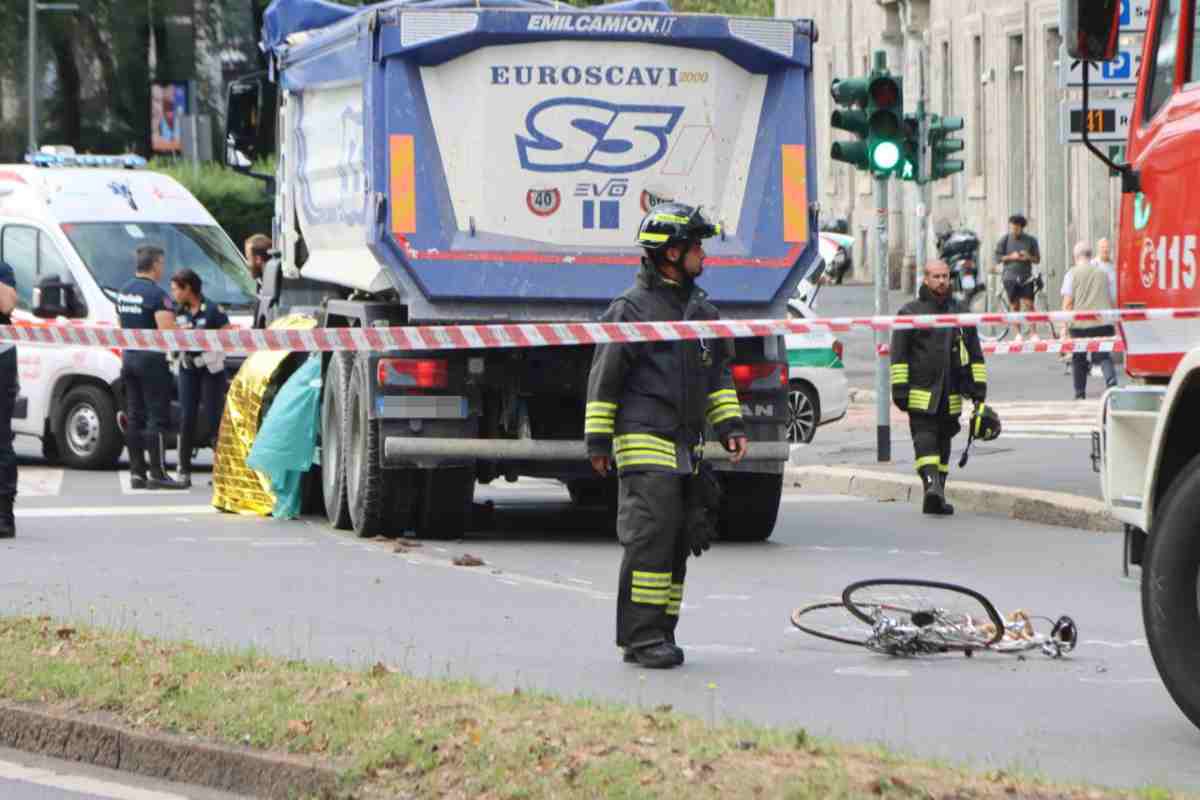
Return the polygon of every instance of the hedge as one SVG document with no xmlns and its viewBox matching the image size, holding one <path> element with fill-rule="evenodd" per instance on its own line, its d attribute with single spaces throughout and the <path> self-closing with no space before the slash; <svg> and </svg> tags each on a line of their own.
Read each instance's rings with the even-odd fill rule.
<svg viewBox="0 0 1200 800">
<path fill-rule="evenodd" d="M 156 159 L 150 162 L 149 169 L 173 177 L 192 193 L 208 210 L 240 249 L 246 238 L 257 232 L 271 236 L 274 198 L 266 192 L 264 182 L 235 172 L 213 162 L 200 164 L 198 178 L 190 161 L 171 159 Z M 274 165 L 270 163 L 256 165 L 254 172 L 274 174 Z"/>
</svg>

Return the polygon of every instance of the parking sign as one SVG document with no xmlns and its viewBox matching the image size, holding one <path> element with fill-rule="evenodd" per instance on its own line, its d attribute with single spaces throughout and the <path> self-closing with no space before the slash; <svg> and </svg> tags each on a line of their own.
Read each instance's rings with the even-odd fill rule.
<svg viewBox="0 0 1200 800">
<path fill-rule="evenodd" d="M 1122 32 L 1143 32 L 1147 30 L 1151 0 L 1121 0 L 1120 27 Z"/>
</svg>

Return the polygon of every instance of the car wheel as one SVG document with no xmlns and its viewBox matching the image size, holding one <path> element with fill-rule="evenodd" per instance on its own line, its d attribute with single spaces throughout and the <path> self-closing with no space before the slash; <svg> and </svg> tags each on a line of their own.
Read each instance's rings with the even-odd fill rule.
<svg viewBox="0 0 1200 800">
<path fill-rule="evenodd" d="M 66 393 L 59 406 L 56 449 L 64 464 L 69 468 L 86 470 L 109 469 L 116 465 L 124 443 L 118 424 L 114 400 L 111 394 L 98 386 L 87 384 L 75 387 Z"/>
<path fill-rule="evenodd" d="M 819 401 L 815 389 L 807 383 L 794 382 L 789 386 L 787 434 L 788 441 L 793 444 L 808 443 L 813 440 L 819 420 Z"/>
</svg>

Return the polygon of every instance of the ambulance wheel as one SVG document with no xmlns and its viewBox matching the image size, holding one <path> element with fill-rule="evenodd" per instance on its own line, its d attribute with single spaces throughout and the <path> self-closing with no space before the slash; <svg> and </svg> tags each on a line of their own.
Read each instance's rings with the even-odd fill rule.
<svg viewBox="0 0 1200 800">
<path fill-rule="evenodd" d="M 764 541 L 769 538 L 776 524 L 782 494 L 783 478 L 782 474 L 722 473 L 723 493 L 719 524 L 721 537 L 724 541 L 749 542 Z"/>
<path fill-rule="evenodd" d="M 1200 514 L 1200 455 L 1186 465 L 1172 484 L 1157 511 L 1147 551 L 1144 555 L 1141 589 L 1143 617 L 1149 648 L 1158 671 L 1171 697 L 1192 723 L 1200 728 L 1200 674 L 1195 669 L 1200 660 L 1200 610 L 1197 600 L 1200 577 L 1200 538 L 1196 534 L 1196 520 Z"/>
<path fill-rule="evenodd" d="M 386 473 L 382 466 L 382 438 L 378 422 L 368 418 L 369 383 L 367 354 L 354 357 L 347 393 L 342 436 L 345 444 L 342 449 L 350 526 L 358 536 L 366 538 L 398 532 L 388 518 L 387 489 L 388 483 Z"/>
<path fill-rule="evenodd" d="M 345 450 L 343 443 L 344 420 L 348 387 L 352 365 L 352 355 L 335 351 L 331 357 L 327 367 L 321 406 L 321 488 L 326 515 L 329 522 L 336 529 L 345 530 L 351 527 L 349 508 L 347 499 Z"/>
<path fill-rule="evenodd" d="M 63 464 L 69 468 L 86 470 L 109 469 L 116 465 L 125 442 L 118 427 L 114 399 L 109 392 L 97 386 L 85 384 L 74 387 L 68 391 L 60 402 L 58 424 L 54 427 L 57 453 Z"/>
</svg>

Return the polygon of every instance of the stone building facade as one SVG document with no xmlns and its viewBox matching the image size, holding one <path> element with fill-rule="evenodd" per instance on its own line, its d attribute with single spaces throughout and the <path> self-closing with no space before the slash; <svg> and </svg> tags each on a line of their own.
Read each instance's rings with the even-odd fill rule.
<svg viewBox="0 0 1200 800">
<path fill-rule="evenodd" d="M 871 69 L 873 51 L 886 50 L 889 69 L 904 76 L 905 110 L 915 110 L 921 50 L 926 54 L 926 110 L 933 113 L 964 117 L 965 170 L 925 189 L 931 231 L 939 219 L 973 228 L 989 252 L 1005 230 L 1008 216 L 1019 209 L 1030 221 L 1029 231 L 1040 239 L 1052 307 L 1058 307 L 1058 290 L 1075 240 L 1114 237 L 1120 198 L 1119 181 L 1080 145 L 1059 144 L 1060 104 L 1069 92 L 1059 88 L 1058 71 L 1062 39 L 1058 30 L 1058 0 L 776 0 L 776 16 L 813 18 L 820 32 L 814 55 L 814 92 L 816 101 L 820 203 L 823 217 L 847 217 L 856 236 L 855 277 L 867 279 L 873 274 L 874 249 L 864 248 L 866 227 L 874 218 L 871 177 L 830 159 L 831 78 L 864 75 Z M 897 283 L 905 259 L 915 257 L 919 188 L 892 180 L 889 201 L 892 281 Z M 931 232 L 926 251 L 935 254 Z"/>
</svg>

